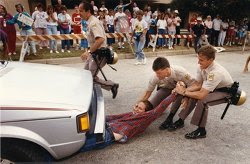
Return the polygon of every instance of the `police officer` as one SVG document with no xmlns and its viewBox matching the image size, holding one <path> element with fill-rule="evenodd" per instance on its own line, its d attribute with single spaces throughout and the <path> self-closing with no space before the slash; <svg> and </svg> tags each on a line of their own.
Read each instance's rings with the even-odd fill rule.
<svg viewBox="0 0 250 164">
<path fill-rule="evenodd" d="M 145 92 L 140 100 L 140 101 L 144 101 L 149 99 L 152 93 L 157 86 L 157 92 L 154 97 L 150 100 L 149 100 L 151 104 L 155 107 L 160 104 L 161 101 L 171 94 L 172 90 L 176 87 L 177 82 L 180 81 L 184 82 L 186 86 L 190 86 L 194 81 L 194 79 L 189 72 L 188 72 L 183 68 L 179 66 L 170 66 L 169 62 L 166 58 L 162 57 L 159 57 L 154 60 L 152 68 L 155 73 L 155 75 L 150 79 L 147 90 Z M 170 113 L 166 120 L 159 126 L 160 130 L 164 130 L 169 128 L 168 127 L 173 123 L 173 118 L 174 116 L 181 104 L 181 101 L 183 97 L 182 95 L 178 95 L 171 107 Z"/>
<path fill-rule="evenodd" d="M 110 80 L 105 80 L 99 79 L 97 75 L 99 71 L 98 66 L 98 64 L 100 68 L 104 67 L 107 61 L 105 57 L 96 57 L 96 61 L 94 60 L 93 55 L 96 51 L 97 50 L 103 47 L 107 47 L 106 40 L 106 36 L 104 28 L 102 23 L 94 16 L 94 12 L 93 8 L 91 4 L 86 2 L 84 2 L 79 5 L 79 9 L 81 17 L 85 20 L 86 20 L 88 25 L 87 30 L 87 38 L 90 48 L 87 52 L 84 52 L 81 56 L 82 60 L 86 60 L 84 69 L 85 68 L 86 70 L 90 70 L 93 76 L 94 80 L 94 82 L 100 84 L 102 88 L 107 90 L 111 90 L 112 94 L 113 94 L 113 98 L 115 98 L 117 94 L 119 85 L 115 83 Z"/>
<path fill-rule="evenodd" d="M 182 87 L 177 85 L 176 92 L 185 96 L 197 100 L 197 102 L 194 113 L 192 118 L 191 123 L 199 127 L 193 132 L 185 134 L 185 138 L 189 139 L 206 138 L 206 132 L 205 128 L 207 120 L 208 114 L 208 106 L 211 106 L 227 102 L 226 99 L 230 97 L 230 94 L 221 90 L 230 86 L 234 83 L 231 76 L 226 69 L 214 61 L 215 59 L 215 54 L 216 50 L 210 45 L 202 46 L 198 51 L 198 63 L 200 66 L 197 71 L 196 82 L 191 87 L 187 88 Z M 174 128 L 176 129 L 180 128 L 184 126 L 184 120 L 181 118 L 174 123 Z M 193 108 L 194 106 L 183 109 L 184 113 L 189 110 L 191 110 L 187 108 Z M 186 116 L 189 114 L 187 112 Z"/>
</svg>

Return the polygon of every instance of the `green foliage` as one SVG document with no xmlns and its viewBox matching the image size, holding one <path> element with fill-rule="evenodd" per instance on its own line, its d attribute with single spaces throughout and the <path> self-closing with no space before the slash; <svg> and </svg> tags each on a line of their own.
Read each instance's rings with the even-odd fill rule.
<svg viewBox="0 0 250 164">
<path fill-rule="evenodd" d="M 190 11 L 194 11 L 199 12 L 203 15 L 205 16 L 210 15 L 213 17 L 218 14 L 225 18 L 229 18 L 237 20 L 247 17 L 250 18 L 250 0 L 174 0 L 171 4 L 172 8 L 174 8 L 178 9 L 186 14 Z"/>
</svg>

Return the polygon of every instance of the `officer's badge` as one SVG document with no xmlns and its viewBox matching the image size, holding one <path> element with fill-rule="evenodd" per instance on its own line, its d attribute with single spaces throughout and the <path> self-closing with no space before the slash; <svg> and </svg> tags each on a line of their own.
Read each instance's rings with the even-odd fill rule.
<svg viewBox="0 0 250 164">
<path fill-rule="evenodd" d="M 190 80 L 191 78 L 189 74 L 187 74 L 183 77 L 187 80 Z"/>
<path fill-rule="evenodd" d="M 214 79 L 214 74 L 213 73 L 209 73 L 207 77 L 208 81 L 213 81 Z"/>
</svg>

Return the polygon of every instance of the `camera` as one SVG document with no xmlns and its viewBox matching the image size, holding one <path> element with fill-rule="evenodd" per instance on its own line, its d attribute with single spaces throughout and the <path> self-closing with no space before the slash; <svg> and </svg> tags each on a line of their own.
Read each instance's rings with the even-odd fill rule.
<svg viewBox="0 0 250 164">
<path fill-rule="evenodd" d="M 112 50 L 109 48 L 101 48 L 97 50 L 92 54 L 94 56 L 92 57 L 106 58 L 107 62 L 107 64 L 116 64 L 118 60 L 118 56 L 117 53 L 116 53 Z"/>
</svg>

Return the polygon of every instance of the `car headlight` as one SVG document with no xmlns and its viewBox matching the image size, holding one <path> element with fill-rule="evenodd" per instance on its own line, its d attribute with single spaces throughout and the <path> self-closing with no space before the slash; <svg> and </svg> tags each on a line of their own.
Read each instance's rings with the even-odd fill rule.
<svg viewBox="0 0 250 164">
<path fill-rule="evenodd" d="M 83 113 L 85 114 L 78 115 L 76 121 L 77 119 L 77 129 L 78 133 L 82 133 L 88 131 L 90 127 L 89 120 L 89 118 L 88 113 Z"/>
</svg>

